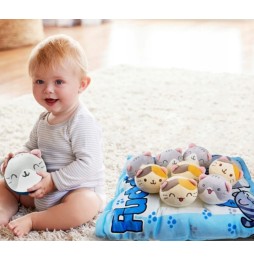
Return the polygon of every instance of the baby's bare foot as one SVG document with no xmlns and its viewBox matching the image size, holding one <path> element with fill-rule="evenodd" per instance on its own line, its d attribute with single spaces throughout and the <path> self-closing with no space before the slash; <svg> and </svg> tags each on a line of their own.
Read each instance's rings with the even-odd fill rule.
<svg viewBox="0 0 254 261">
<path fill-rule="evenodd" d="M 10 222 L 9 223 L 7 226 L 16 236 L 21 237 L 28 234 L 31 231 L 32 227 L 32 220 L 30 215 L 29 214 L 27 215 L 17 219 Z"/>
</svg>

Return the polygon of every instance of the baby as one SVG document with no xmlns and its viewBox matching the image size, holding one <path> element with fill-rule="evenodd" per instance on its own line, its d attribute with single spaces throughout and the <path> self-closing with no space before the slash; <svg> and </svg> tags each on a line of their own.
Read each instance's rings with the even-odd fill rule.
<svg viewBox="0 0 254 261">
<path fill-rule="evenodd" d="M 87 63 L 84 51 L 79 43 L 67 35 L 55 35 L 49 37 L 41 42 L 32 50 L 29 61 L 29 73 L 32 79 L 33 95 L 36 101 L 45 108 L 45 112 L 41 113 L 32 130 L 29 139 L 20 151 L 31 153 L 43 158 L 46 164 L 47 172 L 43 171 L 38 173 L 42 178 L 40 182 L 28 189 L 29 195 L 19 195 L 8 189 L 3 179 L 0 182 L 0 226 L 6 226 L 17 236 L 24 236 L 32 230 L 65 230 L 79 226 L 93 219 L 103 208 L 105 201 L 104 183 L 105 185 L 102 145 L 102 136 L 100 127 L 95 118 L 79 100 L 79 95 L 84 92 L 89 85 L 90 79 L 87 74 Z M 28 207 L 34 207 L 38 210 L 17 219 L 10 221 L 11 217 L 18 211 L 19 204 Z M 4 174 L 9 159 L 15 155 L 9 152 L 2 166 L 2 171 Z"/>
</svg>

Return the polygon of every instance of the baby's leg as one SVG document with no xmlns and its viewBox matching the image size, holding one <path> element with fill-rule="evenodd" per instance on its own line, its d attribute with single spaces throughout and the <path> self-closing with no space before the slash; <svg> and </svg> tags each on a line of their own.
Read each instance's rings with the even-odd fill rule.
<svg viewBox="0 0 254 261">
<path fill-rule="evenodd" d="M 8 223 L 10 219 L 18 210 L 18 201 L 16 197 L 7 187 L 4 180 L 2 178 L 0 181 L 0 226 L 8 224 Z"/>
<path fill-rule="evenodd" d="M 65 230 L 79 226 L 93 219 L 98 213 L 101 207 L 102 202 L 100 198 L 96 194 L 96 193 L 90 190 L 82 188 L 83 189 L 78 189 L 67 194 L 63 199 L 61 203 L 48 209 L 44 211 L 38 212 L 34 212 L 10 222 L 7 226 L 18 236 L 22 236 L 26 234 L 32 230 L 55 230 Z"/>
</svg>

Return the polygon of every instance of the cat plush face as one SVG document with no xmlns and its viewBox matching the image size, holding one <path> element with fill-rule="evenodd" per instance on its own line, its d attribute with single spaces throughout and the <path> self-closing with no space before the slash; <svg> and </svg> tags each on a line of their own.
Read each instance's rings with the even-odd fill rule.
<svg viewBox="0 0 254 261">
<path fill-rule="evenodd" d="M 160 192 L 160 197 L 163 202 L 170 206 L 177 207 L 184 207 L 189 205 L 195 201 L 197 197 L 198 193 L 197 187 L 197 183 L 194 179 L 190 179 L 182 177 L 172 177 L 168 179 L 161 185 Z"/>
<path fill-rule="evenodd" d="M 210 175 L 202 175 L 200 176 L 200 180 L 198 186 L 198 190 L 199 198 L 204 202 L 208 204 L 221 204 L 226 202 L 230 199 L 232 192 L 232 186 L 223 176 L 219 175 L 212 174 Z"/>
<path fill-rule="evenodd" d="M 27 194 L 27 189 L 31 187 L 37 183 L 41 180 L 41 176 L 37 175 L 36 172 L 42 171 L 46 171 L 46 167 L 44 162 L 43 159 L 29 153 L 20 153 L 15 156 L 15 157 L 10 159 L 6 168 L 4 177 L 7 185 L 14 191 L 23 194 Z"/>
<path fill-rule="evenodd" d="M 169 149 L 159 154 L 155 157 L 155 164 L 166 167 L 168 169 L 169 169 L 174 165 L 183 160 L 182 152 L 183 151 L 179 148 L 175 149 Z"/>
<path fill-rule="evenodd" d="M 212 159 L 212 155 L 208 152 L 208 150 L 200 146 L 198 146 L 194 144 L 190 144 L 188 149 L 184 152 L 183 156 L 183 160 L 190 162 L 191 162 L 200 166 L 202 166 L 206 168 L 209 167 L 210 164 Z"/>
<path fill-rule="evenodd" d="M 154 163 L 154 159 L 151 155 L 147 154 L 148 155 L 141 155 L 131 158 L 127 163 L 126 169 L 127 173 L 127 175 L 131 178 L 133 178 L 137 173 L 141 166 L 144 165 L 152 164 Z"/>
<path fill-rule="evenodd" d="M 231 183 L 232 186 L 240 179 L 243 177 L 243 173 L 241 169 L 237 166 L 238 165 L 226 157 L 221 157 L 212 162 L 209 168 L 209 174 L 216 174 L 221 175 L 227 180 Z"/>
<path fill-rule="evenodd" d="M 135 177 L 135 182 L 137 186 L 138 187 L 143 191 L 147 192 L 148 193 L 158 193 L 160 189 L 160 186 L 164 180 L 165 181 L 168 177 L 166 168 L 153 164 L 152 164 L 145 166 L 138 171 Z"/>
</svg>

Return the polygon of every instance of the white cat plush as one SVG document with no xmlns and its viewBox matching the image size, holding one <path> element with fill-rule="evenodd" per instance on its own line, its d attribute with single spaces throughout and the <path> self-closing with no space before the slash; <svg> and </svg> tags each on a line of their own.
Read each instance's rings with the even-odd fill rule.
<svg viewBox="0 0 254 261">
<path fill-rule="evenodd" d="M 27 189 L 31 187 L 40 181 L 42 177 L 35 173 L 41 171 L 46 171 L 46 167 L 45 163 L 42 158 L 40 158 L 30 153 L 19 153 L 14 157 L 10 159 L 6 168 L 4 177 L 7 185 L 12 190 L 20 194 L 28 194 Z"/>
</svg>

